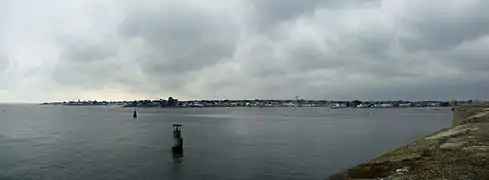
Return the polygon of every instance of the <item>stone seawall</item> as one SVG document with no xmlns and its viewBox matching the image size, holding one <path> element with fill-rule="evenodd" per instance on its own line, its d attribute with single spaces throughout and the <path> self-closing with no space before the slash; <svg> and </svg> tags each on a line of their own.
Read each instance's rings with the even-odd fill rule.
<svg viewBox="0 0 489 180">
<path fill-rule="evenodd" d="M 485 110 L 483 109 L 485 109 L 489 108 L 489 106 L 487 105 L 460 105 L 453 108 L 453 113 L 452 126 L 456 126 L 462 124 L 465 119 L 478 113 Z"/>
<path fill-rule="evenodd" d="M 454 108 L 453 127 L 441 130 L 433 134 L 415 141 L 405 146 L 389 152 L 368 162 L 364 163 L 340 173 L 334 174 L 326 178 L 331 180 L 370 179 L 397 180 L 419 180 L 423 179 L 458 180 L 473 179 L 480 180 L 489 179 L 489 108 L 480 106 L 460 106 Z"/>
</svg>

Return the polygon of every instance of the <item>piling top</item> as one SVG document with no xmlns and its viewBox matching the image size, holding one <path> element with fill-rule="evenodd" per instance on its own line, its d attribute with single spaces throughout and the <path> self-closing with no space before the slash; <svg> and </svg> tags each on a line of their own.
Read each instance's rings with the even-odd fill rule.
<svg viewBox="0 0 489 180">
<path fill-rule="evenodd" d="M 173 124 L 173 130 L 176 131 L 181 131 L 181 129 L 182 125 L 180 124 Z"/>
</svg>

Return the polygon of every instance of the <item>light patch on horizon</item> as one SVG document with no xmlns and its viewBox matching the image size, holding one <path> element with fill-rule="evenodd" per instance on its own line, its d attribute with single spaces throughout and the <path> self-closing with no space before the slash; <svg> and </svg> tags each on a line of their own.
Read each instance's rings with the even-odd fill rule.
<svg viewBox="0 0 489 180">
<path fill-rule="evenodd" d="M 489 99 L 489 58 L 489 12 L 484 8 L 489 6 L 489 2 L 482 0 L 388 0 L 266 0 L 212 0 L 202 1 L 183 0 L 179 1 L 121 0 L 76 0 L 64 1 L 2 0 L 0 6 L 0 102 L 33 102 L 76 99 L 119 99 L 164 98 L 171 96 L 181 99 L 241 99 L 245 98 L 290 99 L 297 95 L 309 99 L 405 99 L 409 100 L 428 99 L 438 100 L 467 99 Z"/>
</svg>

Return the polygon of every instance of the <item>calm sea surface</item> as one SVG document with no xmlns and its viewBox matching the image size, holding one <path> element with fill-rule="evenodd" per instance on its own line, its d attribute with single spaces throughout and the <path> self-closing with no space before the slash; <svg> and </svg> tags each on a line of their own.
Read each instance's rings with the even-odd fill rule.
<svg viewBox="0 0 489 180">
<path fill-rule="evenodd" d="M 251 179 L 255 180 L 322 179 L 333 173 L 370 159 L 386 151 L 396 148 L 451 124 L 451 113 L 449 109 L 338 109 L 316 108 L 214 108 L 192 109 L 139 109 L 139 119 L 132 119 L 132 109 L 112 107 L 75 107 L 20 105 L 0 105 L 0 179 L 24 180 L 22 179 L 73 180 L 121 179 L 162 180 L 182 179 L 191 180 L 207 179 L 212 180 Z M 173 159 L 171 153 L 173 123 L 183 123 L 184 157 L 179 160 Z"/>
</svg>

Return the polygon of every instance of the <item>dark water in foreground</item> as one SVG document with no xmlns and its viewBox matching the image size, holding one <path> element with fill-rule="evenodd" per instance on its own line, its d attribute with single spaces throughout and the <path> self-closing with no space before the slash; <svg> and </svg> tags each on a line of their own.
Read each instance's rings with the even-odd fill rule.
<svg viewBox="0 0 489 180">
<path fill-rule="evenodd" d="M 128 179 L 161 180 L 184 179 L 192 180 L 205 179 L 213 180 L 226 179 L 323 179 L 330 174 L 372 158 L 388 150 L 398 147 L 451 124 L 451 112 L 447 109 L 438 110 L 428 109 L 348 109 L 334 110 L 322 108 L 216 108 L 194 109 L 140 109 L 138 120 L 132 118 L 132 109 L 127 109 L 104 107 L 64 107 L 21 105 L 0 105 L 0 179 L 42 179 L 57 180 L 78 179 L 82 180 L 111 179 Z M 172 123 L 183 123 L 183 134 L 185 145 L 185 155 L 180 164 L 174 161 L 171 155 L 172 133 Z"/>
</svg>

